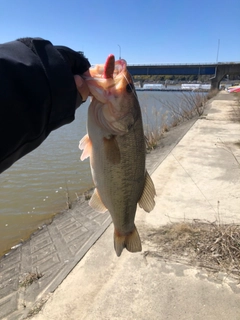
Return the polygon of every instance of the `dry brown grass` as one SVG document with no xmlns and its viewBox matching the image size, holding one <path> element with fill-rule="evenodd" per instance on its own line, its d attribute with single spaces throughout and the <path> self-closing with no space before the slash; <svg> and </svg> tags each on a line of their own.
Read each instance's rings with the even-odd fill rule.
<svg viewBox="0 0 240 320">
<path fill-rule="evenodd" d="M 169 131 L 170 128 L 178 125 L 178 124 L 191 119 L 197 116 L 198 117 L 202 115 L 204 110 L 205 105 L 207 101 L 217 94 L 218 90 L 216 91 L 210 91 L 207 95 L 200 92 L 196 93 L 187 92 L 182 92 L 178 94 L 178 101 L 181 101 L 181 106 L 177 105 L 179 103 L 177 102 L 173 105 L 167 101 L 162 102 L 163 105 L 168 111 L 171 115 L 171 120 L 169 124 L 167 124 L 167 116 L 161 114 L 157 110 L 155 106 L 152 107 L 152 113 L 154 121 L 150 121 L 147 115 L 147 111 L 143 108 L 143 112 L 145 116 L 144 131 L 146 139 L 146 144 L 147 150 L 155 149 L 158 145 L 159 141 L 162 137 L 165 132 Z"/>
<path fill-rule="evenodd" d="M 179 260 L 185 259 L 184 260 L 191 264 L 196 265 L 219 272 L 220 271 L 225 272 L 234 276 L 240 280 L 240 225 L 230 224 L 210 223 L 196 220 L 191 223 L 182 222 L 180 223 L 173 223 L 162 227 L 157 230 L 152 230 L 148 234 L 146 240 L 150 240 L 155 250 L 150 251 L 144 254 L 156 256 L 166 259 L 172 258 Z"/>
<path fill-rule="evenodd" d="M 146 143 L 147 150 L 151 150 L 157 147 L 158 142 L 161 138 L 163 134 L 168 128 L 166 124 L 166 117 L 165 115 L 161 115 L 160 113 L 155 106 L 152 106 L 151 113 L 152 113 L 151 120 L 150 118 L 147 111 L 147 107 L 143 108 L 144 118 L 145 118 L 144 127 L 144 131 Z"/>
<path fill-rule="evenodd" d="M 173 105 L 169 102 L 166 102 L 165 105 L 167 108 L 172 114 L 173 118 L 173 122 L 180 122 L 192 119 L 193 117 L 202 115 L 207 101 L 217 94 L 218 91 L 210 91 L 208 94 L 200 92 L 182 92 L 178 94 L 178 101 L 181 101 L 181 105 Z"/>
<path fill-rule="evenodd" d="M 20 282 L 20 287 L 25 287 L 25 288 L 29 286 L 34 282 L 38 281 L 39 279 L 43 277 L 43 274 L 36 271 L 36 273 L 28 273 L 24 274 L 23 278 L 22 279 Z"/>
</svg>

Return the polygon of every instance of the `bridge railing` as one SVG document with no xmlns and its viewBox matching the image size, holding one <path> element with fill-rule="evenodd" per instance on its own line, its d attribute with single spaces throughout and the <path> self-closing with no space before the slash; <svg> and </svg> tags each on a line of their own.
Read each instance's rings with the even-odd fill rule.
<svg viewBox="0 0 240 320">
<path fill-rule="evenodd" d="M 152 66 L 160 66 L 158 67 L 165 66 L 200 66 L 210 66 L 225 65 L 240 64 L 240 60 L 239 62 L 217 62 L 219 63 L 214 62 L 196 63 L 159 63 L 141 64 L 128 64 L 129 67 L 138 67 L 143 66 L 141 67 Z"/>
</svg>

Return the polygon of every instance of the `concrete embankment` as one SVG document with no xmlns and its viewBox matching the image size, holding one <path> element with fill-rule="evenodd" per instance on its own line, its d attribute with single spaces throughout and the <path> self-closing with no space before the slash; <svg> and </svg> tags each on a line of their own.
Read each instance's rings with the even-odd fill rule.
<svg viewBox="0 0 240 320">
<path fill-rule="evenodd" d="M 213 273 L 183 261 L 162 259 L 158 244 L 153 236 L 157 229 L 166 224 L 178 221 L 191 221 L 195 219 L 214 221 L 219 218 L 226 223 L 240 223 L 240 147 L 240 106 L 234 95 L 222 91 L 210 101 L 203 116 L 199 119 L 175 128 L 161 140 L 160 147 L 147 157 L 147 164 L 156 188 L 157 195 L 155 209 L 149 213 L 137 209 L 136 223 L 143 245 L 142 253 L 131 254 L 125 250 L 118 259 L 113 248 L 113 228 L 108 216 L 92 212 L 86 203 L 79 203 L 75 208 L 56 218 L 51 225 L 47 226 L 5 259 L 0 259 L 0 318 L 14 320 L 27 315 L 30 309 L 37 314 L 31 318 L 36 320 L 107 319 L 152 319 L 209 320 L 240 319 L 240 283 L 224 273 Z M 36 270 L 43 274 L 41 278 L 33 280 L 33 284 L 23 289 L 18 286 L 25 272 L 36 274 Z"/>
<path fill-rule="evenodd" d="M 222 221 L 229 223 L 240 223 L 240 169 L 239 165 L 240 159 L 239 142 L 240 138 L 239 107 L 233 96 L 221 91 L 210 103 L 204 114 L 192 127 L 165 159 L 152 174 L 157 193 L 156 206 L 153 212 L 147 214 L 140 209 L 137 212 L 136 224 L 143 240 L 143 253 L 131 254 L 125 251 L 120 258 L 116 258 L 112 242 L 112 224 L 52 295 L 48 302 L 34 319 L 38 320 L 63 319 L 170 319 L 210 319 L 240 319 L 240 290 L 238 282 L 223 274 L 212 274 L 203 269 L 175 262 L 162 260 L 160 256 L 146 254 L 151 251 L 157 252 L 158 248 L 151 238 L 151 230 L 170 222 L 197 219 L 206 219 L 213 222 L 220 216 Z"/>
</svg>

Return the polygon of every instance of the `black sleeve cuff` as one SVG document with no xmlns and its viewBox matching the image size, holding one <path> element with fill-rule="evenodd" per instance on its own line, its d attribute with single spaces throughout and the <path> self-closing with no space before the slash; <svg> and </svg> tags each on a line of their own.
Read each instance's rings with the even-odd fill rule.
<svg viewBox="0 0 240 320">
<path fill-rule="evenodd" d="M 49 41 L 41 39 L 35 38 L 30 40 L 30 48 L 40 59 L 46 76 L 50 87 L 51 97 L 51 104 L 52 106 L 49 118 L 49 131 L 56 129 L 62 125 L 63 125 L 67 118 L 72 119 L 71 122 L 74 118 L 75 110 L 76 109 L 77 91 L 73 75 L 71 70 L 62 56 L 54 46 Z"/>
</svg>

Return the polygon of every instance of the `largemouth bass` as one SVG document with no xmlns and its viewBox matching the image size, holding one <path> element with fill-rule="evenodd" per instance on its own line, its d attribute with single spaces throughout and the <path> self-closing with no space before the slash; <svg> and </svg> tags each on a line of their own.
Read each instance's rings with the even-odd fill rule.
<svg viewBox="0 0 240 320">
<path fill-rule="evenodd" d="M 114 56 L 110 55 L 107 59 L 105 65 L 98 65 L 90 69 L 91 77 L 85 78 L 93 98 L 88 110 L 88 118 L 87 129 L 88 133 L 80 142 L 79 147 L 83 152 L 80 159 L 83 160 L 90 156 L 90 163 L 93 180 L 96 187 L 89 203 L 92 208 L 99 212 L 104 212 L 108 210 L 111 215 L 114 226 L 114 246 L 117 256 L 120 256 L 124 248 L 131 252 L 137 252 L 142 250 L 140 237 L 134 223 L 137 204 L 147 212 L 150 212 L 154 207 L 155 187 L 148 173 L 145 168 L 145 159 L 146 155 L 145 144 L 141 112 L 137 96 L 134 87 L 131 75 L 127 72 L 127 65 L 125 60 L 119 60 L 115 62 Z"/>
</svg>

